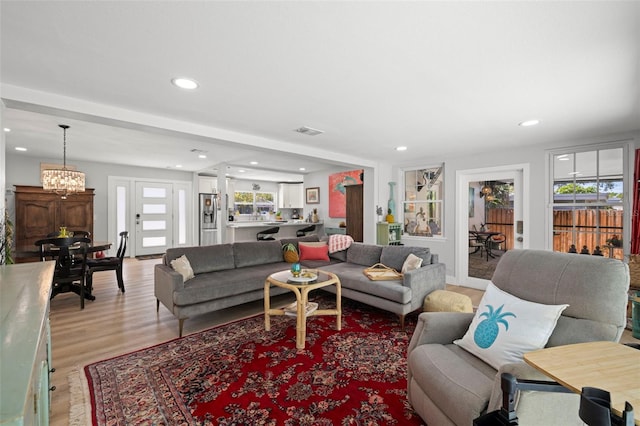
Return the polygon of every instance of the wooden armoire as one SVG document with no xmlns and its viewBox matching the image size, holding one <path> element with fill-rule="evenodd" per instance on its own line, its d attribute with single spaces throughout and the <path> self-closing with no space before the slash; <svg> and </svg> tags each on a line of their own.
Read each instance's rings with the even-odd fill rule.
<svg viewBox="0 0 640 426">
<path fill-rule="evenodd" d="M 69 195 L 66 199 L 62 199 L 61 195 L 46 191 L 36 186 L 16 186 L 15 195 L 15 244 L 19 251 L 21 247 L 33 246 L 36 240 L 44 238 L 50 233 L 58 230 L 62 226 L 66 226 L 69 231 L 84 230 L 89 231 L 93 236 L 93 215 L 94 189 L 87 188 L 84 193 Z"/>
<path fill-rule="evenodd" d="M 356 242 L 363 242 L 363 187 L 362 183 L 357 185 L 351 185 L 345 186 L 346 190 L 346 228 L 347 234 L 351 236 Z"/>
</svg>

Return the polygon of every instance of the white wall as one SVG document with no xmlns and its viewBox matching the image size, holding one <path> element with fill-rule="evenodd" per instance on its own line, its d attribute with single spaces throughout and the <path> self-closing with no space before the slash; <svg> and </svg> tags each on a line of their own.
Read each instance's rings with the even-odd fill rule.
<svg viewBox="0 0 640 426">
<path fill-rule="evenodd" d="M 170 170 L 126 166 L 94 162 L 68 161 L 69 164 L 77 166 L 79 170 L 86 174 L 86 188 L 95 188 L 94 209 L 94 239 L 99 240 L 106 240 L 108 236 L 107 229 L 107 176 L 113 176 L 128 177 L 144 179 L 163 179 L 175 181 L 192 181 L 192 173 Z M 6 153 L 6 190 L 13 192 L 15 185 L 24 185 L 41 186 L 40 177 L 40 163 L 60 163 L 60 159 L 42 159 L 11 153 Z M 10 206 L 14 206 L 13 195 L 7 195 L 7 201 Z M 10 212 L 14 213 L 14 209 L 10 207 Z M 2 149 L 3 154 L 6 149 Z"/>
</svg>

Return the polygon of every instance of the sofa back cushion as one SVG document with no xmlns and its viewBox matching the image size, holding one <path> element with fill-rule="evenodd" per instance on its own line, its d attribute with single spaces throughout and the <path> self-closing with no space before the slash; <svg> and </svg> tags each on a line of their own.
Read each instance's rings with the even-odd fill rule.
<svg viewBox="0 0 640 426">
<path fill-rule="evenodd" d="M 352 243 L 347 252 L 347 262 L 365 266 L 370 266 L 380 262 L 380 257 L 383 247 L 381 246 L 359 243 Z"/>
<path fill-rule="evenodd" d="M 290 238 L 284 238 L 279 240 L 282 246 L 283 246 L 289 243 L 293 244 L 296 248 L 296 250 L 299 250 L 298 243 L 301 242 L 316 242 L 320 241 L 318 235 L 314 234 L 313 235 L 303 236 L 304 237 Z"/>
<path fill-rule="evenodd" d="M 537 250 L 511 250 L 502 255 L 491 281 L 499 288 L 517 297 L 538 303 L 555 305 L 568 304 L 568 308 L 564 310 L 546 346 L 554 346 L 596 340 L 619 341 L 625 326 L 625 307 L 627 303 L 629 282 L 629 272 L 626 264 L 618 260 L 601 257 Z"/>
<path fill-rule="evenodd" d="M 412 254 L 422 259 L 422 265 L 427 265 L 431 263 L 431 254 L 429 248 L 421 247 L 397 246 L 383 246 L 379 262 L 400 272 L 407 257 Z"/>
<path fill-rule="evenodd" d="M 258 265 L 280 262 L 284 262 L 281 242 L 277 239 L 272 241 L 238 242 L 233 244 L 233 251 L 235 259 L 235 267 L 237 268 Z"/>
<path fill-rule="evenodd" d="M 165 264 L 170 265 L 172 261 L 184 255 L 186 256 L 193 270 L 194 274 L 198 274 L 229 269 L 233 269 L 235 266 L 233 250 L 231 244 L 222 244 L 218 245 L 194 247 L 171 248 L 167 250 L 165 257 Z"/>
</svg>

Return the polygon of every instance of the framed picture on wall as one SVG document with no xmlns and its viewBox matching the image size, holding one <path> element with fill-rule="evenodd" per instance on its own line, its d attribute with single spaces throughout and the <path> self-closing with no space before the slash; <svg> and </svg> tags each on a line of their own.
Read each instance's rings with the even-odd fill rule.
<svg viewBox="0 0 640 426">
<path fill-rule="evenodd" d="M 320 203 L 319 192 L 319 187 L 312 187 L 306 189 L 306 203 L 309 204 L 318 204 Z"/>
</svg>

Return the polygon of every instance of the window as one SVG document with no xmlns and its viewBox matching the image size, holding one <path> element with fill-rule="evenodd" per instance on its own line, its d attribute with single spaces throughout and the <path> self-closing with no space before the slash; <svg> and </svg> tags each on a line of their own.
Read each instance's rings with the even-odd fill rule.
<svg viewBox="0 0 640 426">
<path fill-rule="evenodd" d="M 404 231 L 406 235 L 429 237 L 442 236 L 443 222 L 443 197 L 444 193 L 443 182 L 443 165 L 439 166 L 421 169 L 404 170 Z"/>
<path fill-rule="evenodd" d="M 253 216 L 265 215 L 274 210 L 275 204 L 274 202 L 276 193 L 243 191 L 236 191 L 234 194 L 234 211 L 241 215 L 252 217 Z"/>
<path fill-rule="evenodd" d="M 553 153 L 551 158 L 553 182 L 552 186 L 553 230 L 553 250 L 563 252 L 576 249 L 577 253 L 585 252 L 590 254 L 599 249 L 605 257 L 623 258 L 622 239 L 624 232 L 625 211 L 623 201 L 625 166 L 625 151 L 623 147 L 571 152 Z"/>
</svg>

